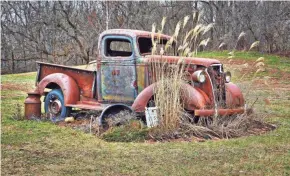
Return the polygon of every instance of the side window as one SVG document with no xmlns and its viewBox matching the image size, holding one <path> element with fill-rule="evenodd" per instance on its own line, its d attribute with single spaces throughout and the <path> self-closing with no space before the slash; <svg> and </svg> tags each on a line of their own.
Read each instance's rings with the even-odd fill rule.
<svg viewBox="0 0 290 176">
<path fill-rule="evenodd" d="M 104 51 L 105 56 L 110 57 L 128 57 L 132 55 L 132 47 L 130 41 L 125 39 L 106 39 L 105 44 L 105 53 Z"/>
</svg>

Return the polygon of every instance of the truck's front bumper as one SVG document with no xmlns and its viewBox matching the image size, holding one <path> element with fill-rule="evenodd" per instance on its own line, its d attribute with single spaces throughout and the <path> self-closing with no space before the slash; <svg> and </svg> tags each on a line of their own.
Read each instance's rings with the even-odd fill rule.
<svg viewBox="0 0 290 176">
<path fill-rule="evenodd" d="M 245 108 L 239 108 L 237 109 L 215 109 L 217 110 L 213 109 L 209 109 L 195 110 L 194 112 L 195 116 L 208 116 L 219 115 L 223 116 L 237 114 L 241 114 L 245 112 Z"/>
</svg>

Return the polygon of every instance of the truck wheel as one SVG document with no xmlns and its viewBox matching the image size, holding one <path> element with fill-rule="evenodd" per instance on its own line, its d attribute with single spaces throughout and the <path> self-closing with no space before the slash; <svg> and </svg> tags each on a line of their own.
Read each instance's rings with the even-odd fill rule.
<svg viewBox="0 0 290 176">
<path fill-rule="evenodd" d="M 45 98 L 45 112 L 49 114 L 50 116 L 51 121 L 56 122 L 62 121 L 69 115 L 71 108 L 64 106 L 64 97 L 62 91 L 59 89 L 55 89 L 51 91 L 50 91 Z"/>
<path fill-rule="evenodd" d="M 110 125 L 108 124 L 108 120 L 110 119 L 114 121 L 115 125 L 118 126 L 122 125 L 126 120 L 123 122 L 122 123 L 122 119 L 117 115 L 123 111 L 127 111 L 129 114 L 127 115 L 132 115 L 133 118 L 133 111 L 129 106 L 122 104 L 115 104 L 110 106 L 109 106 L 105 109 L 104 109 L 99 118 L 99 124 L 102 128 L 103 131 L 105 131 L 109 129 Z"/>
</svg>

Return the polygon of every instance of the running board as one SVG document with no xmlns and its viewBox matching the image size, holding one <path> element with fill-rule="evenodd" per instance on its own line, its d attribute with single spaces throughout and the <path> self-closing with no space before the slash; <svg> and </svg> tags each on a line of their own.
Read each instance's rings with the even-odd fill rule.
<svg viewBox="0 0 290 176">
<path fill-rule="evenodd" d="M 69 107 L 82 109 L 93 110 L 100 111 L 104 110 L 105 107 L 104 107 L 100 105 L 85 104 L 80 104 L 80 103 L 78 104 L 68 104 L 65 106 Z"/>
</svg>

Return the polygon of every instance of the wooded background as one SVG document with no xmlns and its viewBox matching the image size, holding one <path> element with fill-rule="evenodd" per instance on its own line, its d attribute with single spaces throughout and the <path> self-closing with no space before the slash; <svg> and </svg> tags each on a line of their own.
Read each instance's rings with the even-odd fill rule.
<svg viewBox="0 0 290 176">
<path fill-rule="evenodd" d="M 185 16 L 190 15 L 190 25 L 186 25 L 189 29 L 196 24 L 196 19 L 192 18 L 195 11 L 200 15 L 200 19 L 199 23 L 206 24 L 214 23 L 214 27 L 207 34 L 210 39 L 208 46 L 203 49 L 210 50 L 232 49 L 247 50 L 254 41 L 261 41 L 257 51 L 268 53 L 289 53 L 290 49 L 290 2 L 268 2 L 258 1 L 242 2 L 230 1 L 226 2 L 208 1 L 198 1 L 190 2 L 172 1 L 148 2 L 144 1 L 130 2 L 100 1 L 79 1 L 73 2 L 55 1 L 11 2 L 1 2 L 1 74 L 34 71 L 36 68 L 35 61 L 40 61 L 68 65 L 84 64 L 95 59 L 97 51 L 98 35 L 107 28 L 111 29 L 116 28 L 125 28 L 151 31 L 152 23 L 160 24 L 163 17 L 167 17 L 165 28 L 163 33 L 172 35 L 178 21 L 182 21 Z M 244 38 L 237 43 L 237 39 L 242 32 L 245 32 Z"/>
</svg>

